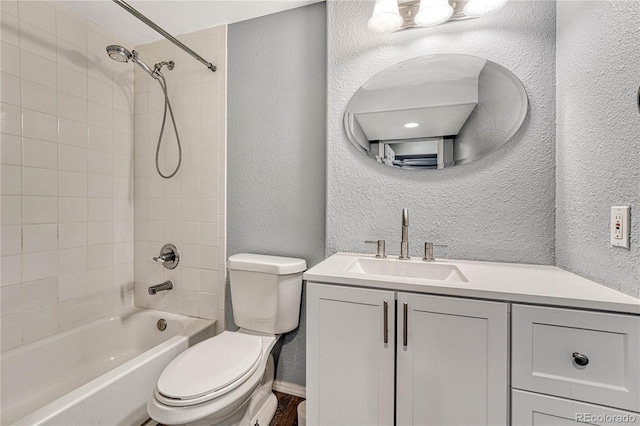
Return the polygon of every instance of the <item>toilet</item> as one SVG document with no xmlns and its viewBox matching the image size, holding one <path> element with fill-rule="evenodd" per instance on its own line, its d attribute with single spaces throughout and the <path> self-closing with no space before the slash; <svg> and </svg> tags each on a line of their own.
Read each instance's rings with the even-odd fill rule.
<svg viewBox="0 0 640 426">
<path fill-rule="evenodd" d="M 147 405 L 147 412 L 153 420 L 166 425 L 269 425 L 277 408 L 277 400 L 272 391 L 274 372 L 274 361 L 271 352 L 281 334 L 298 328 L 302 286 L 302 274 L 306 267 L 306 260 L 300 259 L 253 254 L 236 254 L 228 258 L 228 264 L 234 321 L 241 328 L 235 332 L 225 331 L 186 350 L 169 363 L 160 376 Z"/>
</svg>

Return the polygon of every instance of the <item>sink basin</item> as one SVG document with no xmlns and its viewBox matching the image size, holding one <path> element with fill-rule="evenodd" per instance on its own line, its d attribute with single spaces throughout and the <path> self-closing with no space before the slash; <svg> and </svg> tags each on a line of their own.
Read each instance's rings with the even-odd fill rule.
<svg viewBox="0 0 640 426">
<path fill-rule="evenodd" d="M 454 265 L 443 263 L 439 263 L 385 259 L 357 258 L 345 268 L 345 272 L 357 273 L 367 275 L 380 275 L 392 277 L 400 277 L 432 280 L 462 282 L 469 282 L 459 269 Z"/>
</svg>

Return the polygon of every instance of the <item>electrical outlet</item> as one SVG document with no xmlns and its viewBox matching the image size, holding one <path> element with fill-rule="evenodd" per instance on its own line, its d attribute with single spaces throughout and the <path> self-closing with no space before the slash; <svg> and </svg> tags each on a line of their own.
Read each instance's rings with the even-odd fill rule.
<svg viewBox="0 0 640 426">
<path fill-rule="evenodd" d="M 611 209 L 611 231 L 610 242 L 612 246 L 621 247 L 629 249 L 630 247 L 630 206 L 613 206 Z"/>
<path fill-rule="evenodd" d="M 619 214 L 615 214 L 614 219 L 614 239 L 618 240 L 622 240 L 623 238 L 622 226 L 623 220 L 623 215 Z"/>
</svg>

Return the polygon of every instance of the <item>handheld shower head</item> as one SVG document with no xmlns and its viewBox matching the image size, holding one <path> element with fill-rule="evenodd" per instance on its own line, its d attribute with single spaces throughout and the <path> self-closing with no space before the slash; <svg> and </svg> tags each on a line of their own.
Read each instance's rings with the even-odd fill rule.
<svg viewBox="0 0 640 426">
<path fill-rule="evenodd" d="M 110 58 L 118 62 L 124 63 L 128 62 L 128 60 L 132 58 L 132 54 L 128 50 L 121 46 L 117 45 L 108 45 L 106 50 Z"/>
<path fill-rule="evenodd" d="M 161 75 L 159 66 L 152 70 L 148 65 L 138 58 L 138 53 L 134 50 L 130 52 L 122 46 L 116 45 L 109 45 L 106 49 L 108 55 L 112 59 L 118 62 L 125 63 L 130 60 L 135 63 L 139 66 L 152 77 L 156 80 Z"/>
<path fill-rule="evenodd" d="M 180 168 L 182 160 L 182 151 L 180 139 L 176 125 L 174 115 L 168 95 L 166 82 L 161 70 L 164 65 L 171 71 L 175 65 L 173 61 L 162 61 L 154 65 L 153 69 L 137 57 L 139 53 L 134 50 L 130 52 L 122 46 L 116 45 L 110 45 L 106 47 L 106 51 L 110 58 L 121 63 L 126 63 L 130 60 L 140 67 L 158 82 L 164 94 L 165 99 L 164 104 L 164 113 L 157 145 L 156 148 L 156 169 L 162 178 L 168 179 L 175 176 Z M 179 155 L 177 166 L 173 172 L 165 175 L 160 169 L 159 162 L 159 156 L 167 115 L 167 110 L 170 114 L 175 132 Z M 149 291 L 152 295 L 151 287 Z"/>
</svg>

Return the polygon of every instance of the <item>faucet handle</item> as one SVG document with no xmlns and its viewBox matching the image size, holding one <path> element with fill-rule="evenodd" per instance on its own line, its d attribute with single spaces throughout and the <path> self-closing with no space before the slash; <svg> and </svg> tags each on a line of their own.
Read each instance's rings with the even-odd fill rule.
<svg viewBox="0 0 640 426">
<path fill-rule="evenodd" d="M 430 242 L 425 242 L 424 247 L 424 256 L 422 260 L 425 261 L 431 262 L 435 261 L 434 254 L 434 247 L 448 247 L 448 245 L 440 244 L 434 244 Z"/>
<path fill-rule="evenodd" d="M 153 261 L 161 264 L 167 269 L 175 269 L 179 262 L 180 256 L 178 250 L 173 244 L 165 244 L 162 248 L 159 256 L 153 257 Z"/>
<path fill-rule="evenodd" d="M 364 243 L 371 244 L 377 244 L 377 252 L 375 257 L 378 258 L 386 258 L 385 247 L 385 240 L 370 241 L 368 240 Z"/>
</svg>

